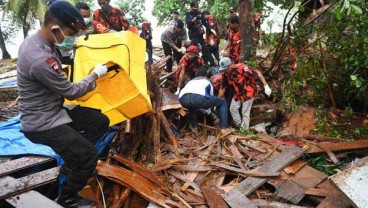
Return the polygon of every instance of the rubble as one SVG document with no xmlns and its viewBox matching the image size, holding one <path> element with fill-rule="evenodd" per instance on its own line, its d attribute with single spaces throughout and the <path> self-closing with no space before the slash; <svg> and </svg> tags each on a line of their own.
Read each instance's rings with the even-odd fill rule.
<svg viewBox="0 0 368 208">
<path fill-rule="evenodd" d="M 179 207 L 221 207 L 283 207 L 290 208 L 317 207 L 337 207 L 341 208 L 355 206 L 359 207 L 353 196 L 345 193 L 334 180 L 339 174 L 329 179 L 327 175 L 308 164 L 306 156 L 327 155 L 325 160 L 338 165 L 350 154 L 354 154 L 356 158 L 354 164 L 365 165 L 368 146 L 368 141 L 364 136 L 353 141 L 346 141 L 342 139 L 314 134 L 316 109 L 311 107 L 298 106 L 296 111 L 280 119 L 277 110 L 277 103 L 258 104 L 253 106 L 251 124 L 258 133 L 244 134 L 244 132 L 234 130 L 222 136 L 218 128 L 213 126 L 204 118 L 198 132 L 192 132 L 187 126 L 185 120 L 186 111 L 181 106 L 177 99 L 166 86 L 170 86 L 172 73 L 164 72 L 165 60 L 169 57 L 164 57 L 161 51 L 154 49 L 159 58 L 152 66 L 147 65 L 147 82 L 153 105 L 154 111 L 122 123 L 119 127 L 119 135 L 111 142 L 106 158 L 97 164 L 98 182 L 93 178 L 89 184 L 90 188 L 84 192 L 90 191 L 89 197 L 97 201 L 98 207 L 102 207 L 102 201 L 109 207 Z M 12 178 L 12 174 L 28 167 L 32 167 L 53 160 L 49 158 L 31 158 L 27 156 L 0 164 L 0 197 L 17 208 L 22 198 L 29 200 L 30 196 L 41 200 L 48 199 L 33 189 L 40 185 L 49 184 L 56 180 L 58 167 L 54 167 L 18 178 Z M 13 98 L 2 105 L 2 111 L 7 118 L 17 114 L 17 106 Z M 46 207 L 59 207 L 54 202 Z M 357 120 L 364 120 L 364 116 L 360 116 Z"/>
</svg>

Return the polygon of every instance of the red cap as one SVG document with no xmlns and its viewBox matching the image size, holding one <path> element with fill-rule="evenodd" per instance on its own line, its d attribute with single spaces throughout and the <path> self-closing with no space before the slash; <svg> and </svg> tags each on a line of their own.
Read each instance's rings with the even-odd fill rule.
<svg viewBox="0 0 368 208">
<path fill-rule="evenodd" d="M 145 22 L 143 23 L 142 24 L 142 28 L 148 28 L 149 27 L 149 23 Z"/>
<path fill-rule="evenodd" d="M 198 48 L 196 46 L 192 45 L 188 47 L 186 51 L 188 52 L 197 53 L 198 52 Z"/>
</svg>

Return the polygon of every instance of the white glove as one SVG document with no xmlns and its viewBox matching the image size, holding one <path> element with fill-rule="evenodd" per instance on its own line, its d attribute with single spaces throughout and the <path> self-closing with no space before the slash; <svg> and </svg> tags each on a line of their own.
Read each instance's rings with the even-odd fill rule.
<svg viewBox="0 0 368 208">
<path fill-rule="evenodd" d="M 215 43 L 213 39 L 210 39 L 210 45 L 213 46 L 215 45 Z"/>
<path fill-rule="evenodd" d="M 235 43 L 240 44 L 241 42 L 241 40 L 239 40 Z"/>
<path fill-rule="evenodd" d="M 270 85 L 265 85 L 264 87 L 264 91 L 267 96 L 269 97 L 271 95 L 272 91 L 270 87 L 268 86 Z"/>
<path fill-rule="evenodd" d="M 181 50 L 178 52 L 182 52 L 180 53 L 184 54 L 186 53 L 186 48 L 184 47 L 182 47 L 178 50 Z"/>
<path fill-rule="evenodd" d="M 180 87 L 178 87 L 176 93 L 175 91 L 175 95 L 179 95 L 180 91 Z"/>
<path fill-rule="evenodd" d="M 211 29 L 211 33 L 212 33 L 217 36 L 217 34 L 215 30 L 213 29 Z"/>
<path fill-rule="evenodd" d="M 104 64 L 98 64 L 94 67 L 93 72 L 97 74 L 98 78 L 102 77 L 102 76 L 106 75 L 107 71 L 108 70 L 106 65 Z"/>
<path fill-rule="evenodd" d="M 249 67 L 247 66 L 246 65 L 243 69 L 244 73 L 245 72 L 249 71 Z M 268 86 L 267 84 L 266 86 Z"/>
</svg>

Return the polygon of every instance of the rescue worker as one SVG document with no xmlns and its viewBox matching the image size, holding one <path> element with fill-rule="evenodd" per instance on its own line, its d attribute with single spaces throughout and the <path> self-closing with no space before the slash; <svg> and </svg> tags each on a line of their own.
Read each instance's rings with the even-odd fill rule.
<svg viewBox="0 0 368 208">
<path fill-rule="evenodd" d="M 71 83 L 62 71 L 60 60 L 55 51 L 56 47 L 72 48 L 75 38 L 79 30 L 87 28 L 83 18 L 77 9 L 67 1 L 56 1 L 49 6 L 45 14 L 45 18 L 40 30 L 35 34 L 27 37 L 21 45 L 19 49 L 17 65 L 17 82 L 19 95 L 22 132 L 30 141 L 50 146 L 64 161 L 64 166 L 68 176 L 62 186 L 61 194 L 58 198 L 57 203 L 64 207 L 78 207 L 94 205 L 93 201 L 87 200 L 78 196 L 78 192 L 86 185 L 88 179 L 93 175 L 98 159 L 98 153 L 94 145 L 107 131 L 109 126 L 109 119 L 99 110 L 77 106 L 70 110 L 63 107 L 64 98 L 73 100 L 84 95 L 96 87 L 96 79 L 103 76 L 107 73 L 107 66 L 98 64 L 86 78 L 77 83 Z"/>
<path fill-rule="evenodd" d="M 171 72 L 173 68 L 173 58 L 177 64 L 180 60 L 182 56 L 177 54 L 180 53 L 184 55 L 186 53 L 185 42 L 187 39 L 186 28 L 185 30 L 184 24 L 182 20 L 178 19 L 176 24 L 168 27 L 161 35 L 161 40 L 165 56 L 172 56 L 173 53 L 175 55 L 174 56 L 166 61 L 166 71 Z M 174 43 L 179 42 L 180 42 L 180 46 L 178 46 Z"/>
<path fill-rule="evenodd" d="M 141 36 L 146 42 L 146 51 L 148 55 L 148 59 L 150 64 L 154 63 L 153 62 L 152 55 L 153 51 L 152 40 L 152 30 L 149 24 L 150 23 L 145 22 L 143 23 L 142 24 L 142 30 L 140 34 L 140 38 Z"/>
<path fill-rule="evenodd" d="M 205 77 L 205 73 L 203 74 L 197 73 L 196 75 L 197 77 L 189 81 L 181 91 L 179 95 L 179 100 L 182 106 L 188 109 L 189 113 L 188 117 L 192 128 L 194 133 L 198 132 L 197 128 L 198 124 L 197 114 L 197 110 L 210 108 L 217 107 L 220 123 L 220 132 L 224 134 L 228 125 L 227 119 L 228 115 L 228 107 L 225 100 L 221 98 L 214 96 L 214 90 L 212 85 L 210 81 Z"/>
<path fill-rule="evenodd" d="M 186 74 L 190 78 L 188 79 L 193 79 L 195 76 L 195 72 L 200 68 L 204 66 L 204 62 L 202 58 L 198 55 L 199 51 L 198 47 L 192 45 L 187 48 L 186 54 L 182 57 L 182 58 L 179 63 L 178 69 L 175 74 L 175 78 L 177 89 L 178 90 L 174 93 L 177 95 L 180 93 L 180 89 L 184 84 Z"/>
<path fill-rule="evenodd" d="M 168 25 L 170 26 L 171 25 L 175 25 L 178 19 L 179 19 L 179 15 L 180 13 L 176 10 L 172 10 L 171 16 L 172 18 L 169 23 Z"/>
<path fill-rule="evenodd" d="M 106 28 L 111 29 L 116 31 L 120 31 L 124 30 L 126 31 L 130 29 L 130 25 L 128 21 L 124 18 L 124 12 L 121 10 L 117 8 L 112 7 L 110 4 L 110 0 L 97 0 L 98 3 L 101 8 L 94 11 L 93 17 L 93 21 L 94 20 L 103 24 Z"/>
<path fill-rule="evenodd" d="M 225 85 L 230 85 L 234 90 L 234 94 L 230 106 L 230 113 L 232 117 L 235 126 L 239 129 L 244 128 L 248 129 L 250 121 L 250 113 L 254 98 L 253 98 L 257 91 L 256 80 L 260 80 L 264 86 L 264 91 L 267 96 L 270 96 L 272 91 L 266 81 L 261 72 L 257 69 L 252 69 L 247 66 L 247 64 L 241 63 L 229 65 L 224 74 L 223 73 L 223 78 Z M 238 112 L 241 107 L 241 116 Z"/>
<path fill-rule="evenodd" d="M 219 50 L 220 38 L 220 34 L 217 21 L 210 13 L 209 11 L 204 11 L 203 10 L 202 15 L 204 19 L 204 25 L 206 28 L 205 42 L 206 46 L 208 49 L 211 56 L 212 56 L 212 53 L 218 64 L 219 58 Z"/>
<path fill-rule="evenodd" d="M 198 2 L 191 2 L 190 5 L 190 11 L 186 13 L 185 21 L 187 25 L 189 38 L 191 40 L 191 44 L 196 45 L 201 47 L 202 55 L 206 65 L 213 66 L 215 66 L 214 60 L 205 44 L 205 40 L 204 42 L 203 36 L 205 32 L 202 22 L 203 22 L 203 18 L 200 11 L 198 11 L 199 5 L 198 7 Z"/>
<path fill-rule="evenodd" d="M 90 7 L 85 3 L 83 2 L 79 2 L 75 4 L 75 6 L 79 11 L 83 18 L 87 26 L 88 27 L 84 30 L 80 30 L 80 33 L 79 31 L 78 36 L 86 35 L 87 34 L 99 34 L 111 32 L 115 32 L 115 31 L 105 27 L 100 22 L 93 20 L 91 21 L 90 17 L 91 15 Z"/>
<path fill-rule="evenodd" d="M 241 37 L 239 25 L 239 17 L 235 16 L 231 16 L 229 19 L 228 42 L 227 40 L 227 42 L 223 52 L 221 53 L 225 55 L 223 56 L 227 56 L 231 59 L 232 63 L 238 63 L 240 55 L 241 43 Z"/>
</svg>

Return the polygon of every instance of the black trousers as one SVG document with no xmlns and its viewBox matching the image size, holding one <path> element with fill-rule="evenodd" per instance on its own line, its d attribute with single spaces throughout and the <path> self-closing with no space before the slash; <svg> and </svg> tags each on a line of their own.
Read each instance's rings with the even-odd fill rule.
<svg viewBox="0 0 368 208">
<path fill-rule="evenodd" d="M 103 114 L 99 110 L 78 106 L 71 110 L 66 109 L 70 117 L 73 121 L 70 123 L 61 125 L 48 130 L 35 132 L 24 132 L 25 136 L 34 143 L 39 143 L 49 146 L 64 160 L 65 164 L 70 170 L 64 183 L 62 193 L 74 194 L 81 190 L 86 185 L 87 181 L 95 170 L 98 159 L 98 153 L 94 145 L 107 131 L 109 127 L 109 118 Z"/>
<path fill-rule="evenodd" d="M 168 43 L 164 42 L 162 42 L 162 44 L 165 56 L 171 56 L 171 58 L 166 61 L 166 69 L 169 73 L 170 72 L 172 71 L 173 63 L 173 57 L 172 48 Z"/>
<path fill-rule="evenodd" d="M 209 51 L 208 47 L 207 47 L 203 38 L 204 37 L 193 36 L 192 38 L 190 35 L 190 38 L 193 44 L 195 45 L 200 44 L 202 48 L 202 53 L 203 59 L 205 63 L 205 65 L 214 66 L 215 66 L 214 60 L 212 56 Z"/>
</svg>

